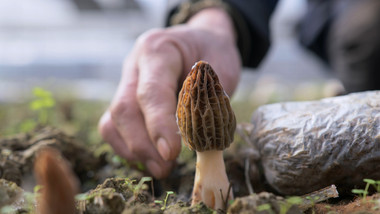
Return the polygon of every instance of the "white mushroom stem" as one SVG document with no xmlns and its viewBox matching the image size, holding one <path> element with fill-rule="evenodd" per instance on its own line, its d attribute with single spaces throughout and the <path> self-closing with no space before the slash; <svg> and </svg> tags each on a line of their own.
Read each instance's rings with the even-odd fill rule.
<svg viewBox="0 0 380 214">
<path fill-rule="evenodd" d="M 212 151 L 197 152 L 197 159 L 194 186 L 192 197 L 192 205 L 193 205 L 202 201 L 209 207 L 215 210 L 220 209 L 224 209 L 224 204 L 228 193 L 229 183 L 226 173 L 224 161 L 223 156 L 223 151 L 212 150 Z M 233 199 L 232 190 L 231 190 L 227 200 Z M 223 199 L 221 198 L 223 193 Z"/>
</svg>

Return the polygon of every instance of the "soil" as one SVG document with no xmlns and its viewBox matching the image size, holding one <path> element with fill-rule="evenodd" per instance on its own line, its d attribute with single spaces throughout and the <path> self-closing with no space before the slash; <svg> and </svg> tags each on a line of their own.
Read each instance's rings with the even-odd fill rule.
<svg viewBox="0 0 380 214">
<path fill-rule="evenodd" d="M 0 213 L 35 213 L 37 190 L 33 193 L 26 185 L 32 174 L 33 164 L 37 152 L 44 147 L 52 147 L 60 151 L 68 161 L 81 183 L 81 192 L 76 201 L 77 213 L 211 213 L 215 213 L 202 203 L 190 207 L 190 205 L 195 166 L 195 154 L 185 148 L 180 155 L 177 166 L 170 176 L 163 180 L 148 179 L 143 171 L 137 170 L 121 160 L 114 158 L 114 154 L 107 150 L 99 153 L 91 150 L 76 138 L 67 135 L 58 129 L 50 127 L 40 127 L 31 132 L 0 139 Z M 380 194 L 374 194 L 365 198 L 355 197 L 349 197 L 333 199 L 310 206 L 305 210 L 299 203 L 290 202 L 288 198 L 284 196 L 276 195 L 259 175 L 259 171 L 253 163 L 252 152 L 242 143 L 234 143 L 225 154 L 226 167 L 232 187 L 235 200 L 227 202 L 228 210 L 217 210 L 216 213 L 380 213 Z M 252 189 L 259 194 L 250 194 L 250 185 L 246 184 L 252 184 Z M 139 182 L 144 178 L 145 182 Z"/>
</svg>

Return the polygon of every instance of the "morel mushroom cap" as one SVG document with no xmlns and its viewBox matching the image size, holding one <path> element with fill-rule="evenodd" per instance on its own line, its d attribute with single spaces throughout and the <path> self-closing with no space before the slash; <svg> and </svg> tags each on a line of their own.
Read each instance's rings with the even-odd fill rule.
<svg viewBox="0 0 380 214">
<path fill-rule="evenodd" d="M 200 61 L 195 64 L 185 80 L 179 94 L 177 110 L 177 122 L 183 139 L 186 145 L 191 149 L 200 152 L 210 150 L 222 150 L 228 147 L 233 140 L 236 123 L 236 119 L 231 107 L 228 95 L 224 91 L 222 86 L 219 81 L 218 77 L 212 68 L 207 62 Z"/>
</svg>

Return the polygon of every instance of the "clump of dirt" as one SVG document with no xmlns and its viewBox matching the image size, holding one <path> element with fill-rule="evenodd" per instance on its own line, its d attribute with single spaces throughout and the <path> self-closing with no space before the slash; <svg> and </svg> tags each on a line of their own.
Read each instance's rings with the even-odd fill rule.
<svg viewBox="0 0 380 214">
<path fill-rule="evenodd" d="M 135 182 L 128 179 L 118 178 L 109 178 L 104 181 L 104 183 L 99 185 L 93 190 L 86 194 L 84 200 L 80 200 L 78 203 L 79 211 L 81 213 L 120 213 L 126 208 L 133 207 L 139 204 L 146 204 L 152 202 L 152 195 L 145 189 L 146 185 L 138 186 Z"/>
<path fill-rule="evenodd" d="M 3 179 L 0 179 L 0 213 L 15 213 L 19 214 L 24 213 L 35 213 L 34 211 L 36 208 L 36 202 L 35 198 L 32 193 L 27 192 L 25 191 L 16 184 L 14 182 Z"/>
<path fill-rule="evenodd" d="M 376 214 L 380 213 L 380 193 L 379 193 L 369 196 L 368 196 L 364 199 L 359 197 L 354 200 L 347 203 L 329 204 L 326 203 L 316 204 L 314 209 L 316 214 L 317 213 L 341 213 L 362 214 Z"/>
<path fill-rule="evenodd" d="M 227 213 L 235 214 L 264 213 L 284 213 L 282 212 L 288 213 L 297 214 L 303 212 L 294 204 L 292 204 L 284 199 L 283 197 L 277 196 L 271 193 L 266 192 L 262 192 L 262 193 L 250 195 L 245 197 L 237 198 L 230 206 Z"/>
<path fill-rule="evenodd" d="M 0 158 L 0 178 L 1 178 L 6 180 L 15 182 L 17 185 L 21 185 L 22 174 L 20 168 L 20 164 L 17 162 L 11 159 L 8 159 L 6 154 L 5 156 L 4 153 L 9 153 L 7 152 L 2 151 Z"/>
<path fill-rule="evenodd" d="M 168 214 L 176 214 L 180 213 L 185 214 L 208 214 L 215 213 L 214 210 L 213 210 L 209 208 L 202 202 L 191 207 L 190 208 L 190 203 L 186 203 L 182 201 L 180 201 L 170 206 L 166 209 L 165 209 L 163 213 Z M 222 211 L 218 210 L 217 213 L 224 213 L 224 211 Z"/>
<path fill-rule="evenodd" d="M 139 182 L 129 180 L 131 179 L 116 178 L 108 178 L 103 184 L 99 185 L 93 190 L 85 194 L 84 198 L 78 202 L 78 212 L 83 214 L 92 213 L 121 213 L 125 214 L 132 213 L 176 213 L 186 213 L 190 214 L 201 213 L 211 213 L 214 212 L 202 203 L 192 207 L 190 207 L 190 203 L 179 200 L 177 195 L 172 195 L 166 198 L 161 198 L 164 200 L 156 200 L 148 188 L 148 182 L 141 186 Z"/>
<path fill-rule="evenodd" d="M 8 138 L 0 139 L 0 177 L 15 182 L 18 186 L 22 185 L 22 180 L 24 175 L 30 175 L 32 171 L 35 157 L 38 152 L 45 147 L 52 147 L 60 151 L 69 162 L 75 173 L 79 178 L 82 183 L 92 178 L 93 172 L 98 170 L 106 164 L 105 158 L 103 156 L 97 157 L 73 137 L 67 135 L 58 129 L 50 127 L 43 127 L 29 133 L 21 134 Z"/>
<path fill-rule="evenodd" d="M 15 183 L 4 179 L 0 179 L 0 207 L 10 204 L 16 201 L 22 195 L 23 191 L 20 187 L 18 187 Z"/>
<path fill-rule="evenodd" d="M 96 189 L 89 192 L 85 200 L 80 200 L 78 203 L 79 213 L 87 214 L 88 213 L 115 213 L 120 213 L 124 210 L 125 204 L 125 199 L 122 193 L 116 192 L 114 188 L 108 187 L 102 188 L 104 187 L 97 187 Z"/>
</svg>

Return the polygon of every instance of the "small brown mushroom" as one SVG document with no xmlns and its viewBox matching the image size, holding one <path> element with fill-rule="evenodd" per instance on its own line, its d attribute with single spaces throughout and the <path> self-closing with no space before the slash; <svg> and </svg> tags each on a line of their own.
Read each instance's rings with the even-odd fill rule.
<svg viewBox="0 0 380 214">
<path fill-rule="evenodd" d="M 192 196 L 192 205 L 202 201 L 211 208 L 216 209 L 224 209 L 224 201 L 227 197 L 227 193 L 229 200 L 233 198 L 232 193 L 228 194 L 229 182 L 226 174 L 223 156 L 223 150 L 228 147 L 233 140 L 236 123 L 235 116 L 230 105 L 229 97 L 223 89 L 216 74 L 212 68 L 207 62 L 199 61 L 192 68 L 184 82 L 178 98 L 177 113 L 177 123 L 179 127 L 183 141 L 192 150 L 196 150 L 197 156 L 197 160 L 195 178 Z"/>
<path fill-rule="evenodd" d="M 34 172 L 38 182 L 42 187 L 42 192 L 41 197 L 38 198 L 38 213 L 45 214 L 49 214 L 53 213 L 58 214 L 74 214 L 76 209 L 75 206 L 75 195 L 78 191 L 78 181 L 68 164 L 63 158 L 58 150 L 47 147 L 38 152 L 34 166 Z"/>
</svg>

